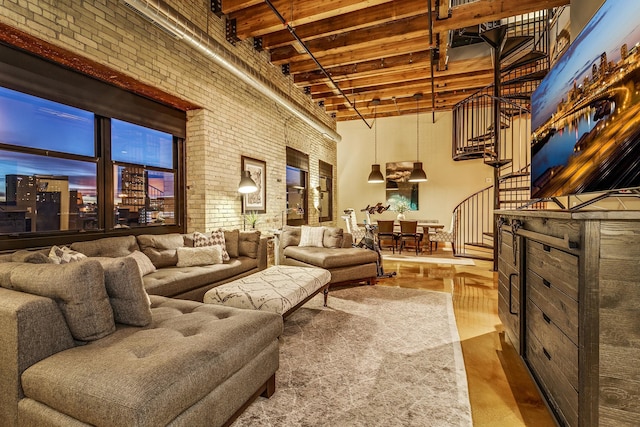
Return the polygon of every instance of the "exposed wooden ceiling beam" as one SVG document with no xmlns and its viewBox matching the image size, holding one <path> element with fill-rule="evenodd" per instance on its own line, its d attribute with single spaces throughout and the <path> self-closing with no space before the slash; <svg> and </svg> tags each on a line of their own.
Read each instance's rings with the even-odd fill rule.
<svg viewBox="0 0 640 427">
<path fill-rule="evenodd" d="M 365 2 L 357 0 L 290 1 L 292 0 L 272 0 L 273 4 L 278 11 L 289 23 L 293 27 L 322 19 L 328 18 L 382 4 L 391 2 L 391 0 L 369 0 Z M 241 39 L 258 36 L 281 30 L 283 25 L 270 8 L 264 2 L 229 13 L 223 0 L 223 13 L 228 14 L 230 19 L 236 19 L 237 36 Z"/>
<path fill-rule="evenodd" d="M 395 0 L 395 1 L 344 14 L 337 19 L 334 16 L 307 24 L 295 26 L 296 34 L 304 41 L 317 38 L 325 37 L 372 26 L 386 23 L 424 13 L 424 0 Z M 272 49 L 292 43 L 293 39 L 288 30 L 282 30 L 262 36 L 262 44 L 264 49 Z"/>
<path fill-rule="evenodd" d="M 380 25 L 320 39 L 314 39 L 305 44 L 318 60 L 330 55 L 334 55 L 359 49 L 365 49 L 371 46 L 379 46 L 381 39 L 386 45 L 390 45 L 407 40 L 414 41 L 421 37 L 425 37 L 425 42 L 428 35 L 428 16 L 424 14 Z M 275 64 L 292 63 L 306 60 L 310 57 L 306 53 L 300 54 L 289 46 L 271 50 L 271 62 Z"/>
</svg>

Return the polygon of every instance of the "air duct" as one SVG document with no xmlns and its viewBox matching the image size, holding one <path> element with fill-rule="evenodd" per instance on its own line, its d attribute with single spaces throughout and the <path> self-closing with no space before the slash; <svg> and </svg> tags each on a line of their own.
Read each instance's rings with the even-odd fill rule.
<svg viewBox="0 0 640 427">
<path fill-rule="evenodd" d="M 123 0 L 123 3 L 151 22 L 189 45 L 264 95 L 272 99 L 326 137 L 336 142 L 340 142 L 341 137 L 336 131 L 312 117 L 306 109 L 293 101 L 279 89 L 263 78 L 253 69 L 234 55 L 226 48 L 168 5 L 163 0 Z"/>
</svg>

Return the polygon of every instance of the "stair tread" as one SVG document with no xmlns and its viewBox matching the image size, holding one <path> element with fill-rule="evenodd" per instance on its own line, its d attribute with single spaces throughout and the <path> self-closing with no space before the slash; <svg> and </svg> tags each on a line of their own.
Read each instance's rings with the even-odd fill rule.
<svg viewBox="0 0 640 427">
<path fill-rule="evenodd" d="M 502 72 L 509 71 L 519 67 L 544 58 L 547 56 L 545 53 L 538 51 L 532 51 L 502 68 Z"/>
<path fill-rule="evenodd" d="M 501 176 L 498 178 L 500 181 L 516 177 L 523 177 L 528 176 L 531 174 L 528 172 L 512 172 Z"/>
<path fill-rule="evenodd" d="M 522 187 L 504 188 L 500 188 L 499 190 L 500 192 L 519 191 L 523 191 L 530 190 L 530 187 L 528 186 L 522 186 Z"/>
<path fill-rule="evenodd" d="M 493 256 L 489 257 L 475 254 L 464 254 L 460 253 L 455 255 L 457 257 L 473 259 L 484 260 L 491 261 L 493 260 Z"/>
<path fill-rule="evenodd" d="M 471 246 L 478 247 L 486 249 L 493 249 L 493 245 L 488 244 L 483 242 L 466 242 L 465 245 L 467 246 Z"/>
<path fill-rule="evenodd" d="M 542 80 L 548 72 L 548 70 L 539 70 L 532 73 L 528 73 L 508 80 L 501 81 L 502 86 L 506 86 L 512 84 L 525 82 Z"/>
<path fill-rule="evenodd" d="M 524 36 L 509 36 L 506 40 L 503 49 L 501 53 L 501 59 L 503 59 L 522 47 L 529 42 L 533 40 L 533 36 L 524 35 Z"/>
</svg>

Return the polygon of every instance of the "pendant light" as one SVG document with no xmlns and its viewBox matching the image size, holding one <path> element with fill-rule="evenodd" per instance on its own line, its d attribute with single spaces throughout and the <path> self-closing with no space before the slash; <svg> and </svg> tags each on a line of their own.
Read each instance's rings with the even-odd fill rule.
<svg viewBox="0 0 640 427">
<path fill-rule="evenodd" d="M 410 182 L 427 182 L 427 177 L 425 172 L 423 169 L 423 165 L 420 160 L 419 153 L 419 100 L 423 97 L 422 93 L 417 93 L 413 95 L 413 96 L 416 101 L 416 138 L 417 160 L 418 161 L 414 162 L 413 169 L 408 180 Z"/>
<path fill-rule="evenodd" d="M 374 163 L 371 167 L 371 171 L 368 177 L 368 183 L 381 183 L 385 182 L 384 176 L 382 174 L 380 168 L 380 164 L 377 163 L 377 107 L 380 103 L 380 98 L 376 98 L 371 101 L 374 106 L 374 120 L 373 124 L 374 128 Z"/>
<path fill-rule="evenodd" d="M 245 194 L 252 193 L 257 191 L 257 185 L 251 177 L 249 171 L 246 170 L 241 172 L 241 179 L 238 188 L 238 192 Z"/>
</svg>

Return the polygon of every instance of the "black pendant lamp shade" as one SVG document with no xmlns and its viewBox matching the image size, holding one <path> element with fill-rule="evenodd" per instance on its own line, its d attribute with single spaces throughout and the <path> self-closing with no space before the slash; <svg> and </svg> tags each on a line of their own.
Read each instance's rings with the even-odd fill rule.
<svg viewBox="0 0 640 427">
<path fill-rule="evenodd" d="M 377 113 L 377 105 L 379 105 L 380 101 L 377 97 L 371 101 L 374 106 L 374 119 L 373 126 L 375 126 L 374 133 L 374 163 L 371 167 L 371 171 L 368 177 L 368 183 L 382 183 L 386 181 L 380 169 L 380 164 L 377 163 L 377 125 L 376 121 Z"/>
<path fill-rule="evenodd" d="M 413 95 L 416 100 L 416 138 L 417 160 L 414 164 L 413 169 L 408 180 L 410 182 L 427 182 L 427 177 L 425 172 L 423 169 L 423 164 L 420 160 L 419 153 L 419 100 L 423 97 L 422 93 L 417 93 Z"/>
</svg>

